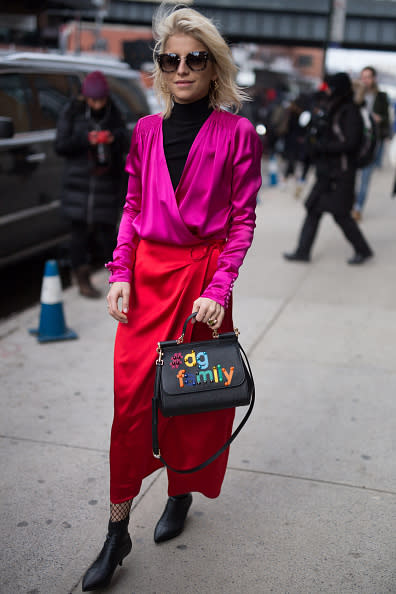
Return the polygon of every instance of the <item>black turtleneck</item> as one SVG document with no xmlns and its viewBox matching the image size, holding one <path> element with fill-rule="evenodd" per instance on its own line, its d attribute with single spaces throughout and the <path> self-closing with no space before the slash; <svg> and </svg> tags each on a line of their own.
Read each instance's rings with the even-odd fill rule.
<svg viewBox="0 0 396 594">
<path fill-rule="evenodd" d="M 169 118 L 163 120 L 163 140 L 165 156 L 173 187 L 175 190 L 180 180 L 187 158 L 190 149 L 198 132 L 213 110 L 209 105 L 209 98 L 207 96 L 193 103 L 186 104 L 174 103 L 173 109 Z"/>
</svg>

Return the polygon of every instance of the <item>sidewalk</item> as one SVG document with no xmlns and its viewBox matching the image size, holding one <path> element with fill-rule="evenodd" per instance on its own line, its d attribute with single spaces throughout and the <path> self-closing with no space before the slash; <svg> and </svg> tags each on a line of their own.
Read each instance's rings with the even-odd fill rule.
<svg viewBox="0 0 396 594">
<path fill-rule="evenodd" d="M 135 500 L 131 518 L 133 552 L 116 571 L 110 591 L 115 594 L 319 594 L 380 594 L 396 592 L 396 458 L 395 454 L 396 416 L 396 281 L 396 201 L 389 198 L 394 173 L 387 169 L 375 173 L 362 227 L 377 254 L 373 260 L 356 269 L 344 263 L 353 252 L 329 216 L 324 218 L 310 264 L 287 263 L 280 253 L 293 249 L 304 214 L 301 202 L 276 188 L 262 188 L 255 241 L 236 285 L 235 321 L 255 372 L 257 403 L 253 417 L 232 447 L 229 468 L 220 499 L 210 501 L 196 493 L 183 535 L 158 547 L 153 541 L 153 530 L 166 502 L 166 474 L 161 470 L 146 480 L 139 498 Z M 66 323 L 80 335 L 77 341 L 40 345 L 27 331 L 38 324 L 39 305 L 0 324 L 0 371 L 2 390 L 2 412 L 0 422 L 1 464 L 1 594 L 67 594 L 81 591 L 81 577 L 103 544 L 108 518 L 108 449 L 112 410 L 112 349 L 116 323 L 108 317 L 104 298 L 94 303 L 79 297 L 74 287 L 63 293 Z M 95 281 L 106 290 L 107 274 L 100 272 Z"/>
</svg>

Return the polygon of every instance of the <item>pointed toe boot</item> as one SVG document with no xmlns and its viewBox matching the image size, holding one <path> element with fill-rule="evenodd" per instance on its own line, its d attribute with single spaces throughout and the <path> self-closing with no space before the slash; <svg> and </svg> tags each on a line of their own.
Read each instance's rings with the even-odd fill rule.
<svg viewBox="0 0 396 594">
<path fill-rule="evenodd" d="M 287 261 L 298 262 L 310 262 L 310 256 L 307 254 L 301 253 L 297 251 L 290 253 L 284 253 L 283 256 Z"/>
<path fill-rule="evenodd" d="M 104 588 L 109 585 L 117 565 L 122 565 L 123 560 L 130 552 L 132 548 L 132 544 L 130 536 L 128 532 L 128 522 L 129 518 L 118 522 L 109 522 L 108 533 L 103 547 L 98 557 L 85 573 L 82 584 L 82 591 L 86 592 L 98 590 Z"/>
<path fill-rule="evenodd" d="M 183 497 L 169 497 L 164 511 L 156 526 L 154 534 L 154 540 L 157 544 L 171 539 L 177 536 L 183 532 L 186 517 L 189 509 L 192 503 L 192 496 L 190 492 Z"/>
<path fill-rule="evenodd" d="M 346 262 L 350 265 L 359 265 L 363 264 L 366 260 L 370 259 L 374 255 L 371 251 L 364 254 L 359 253 L 355 253 L 353 257 Z"/>
</svg>

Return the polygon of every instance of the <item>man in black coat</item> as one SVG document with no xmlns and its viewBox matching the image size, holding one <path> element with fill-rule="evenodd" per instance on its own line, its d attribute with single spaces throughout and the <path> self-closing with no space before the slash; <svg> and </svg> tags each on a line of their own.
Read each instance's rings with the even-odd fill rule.
<svg viewBox="0 0 396 594">
<path fill-rule="evenodd" d="M 328 86 L 325 112 L 315 124 L 315 136 L 311 141 L 312 154 L 316 167 L 316 181 L 306 201 L 307 214 L 300 235 L 296 252 L 283 254 L 286 260 L 309 262 L 312 248 L 323 213 L 327 212 L 333 215 L 335 221 L 354 248 L 355 253 L 348 263 L 352 265 L 361 264 L 374 254 L 351 215 L 351 211 L 353 204 L 356 173 L 356 160 L 362 140 L 363 126 L 358 107 L 354 104 L 351 80 L 346 73 L 338 73 L 325 78 Z"/>
<path fill-rule="evenodd" d="M 83 82 L 81 97 L 74 99 L 65 106 L 58 119 L 55 146 L 56 152 L 66 158 L 61 200 L 63 213 L 71 223 L 71 257 L 72 265 L 82 296 L 94 298 L 99 297 L 100 293 L 91 283 L 89 271 L 90 249 L 94 238 L 101 248 L 100 258 L 104 262 L 111 259 L 116 237 L 116 226 L 120 209 L 120 183 L 123 178 L 124 163 L 128 140 L 127 131 L 121 115 L 110 97 L 107 80 L 100 71 L 94 71 L 87 75 Z"/>
</svg>

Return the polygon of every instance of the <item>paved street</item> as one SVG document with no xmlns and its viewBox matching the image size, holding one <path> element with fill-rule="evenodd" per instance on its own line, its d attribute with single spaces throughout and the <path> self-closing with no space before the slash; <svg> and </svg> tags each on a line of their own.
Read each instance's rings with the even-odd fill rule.
<svg viewBox="0 0 396 594">
<path fill-rule="evenodd" d="M 211 501 L 196 493 L 183 535 L 159 546 L 153 543 L 153 529 L 166 501 L 166 474 L 161 470 L 147 479 L 130 517 L 134 551 L 117 570 L 110 591 L 115 594 L 341 594 L 383 594 L 396 592 L 396 395 L 396 200 L 389 199 L 394 172 L 387 168 L 375 173 L 362 227 L 377 256 L 361 267 L 352 268 L 345 263 L 353 252 L 329 216 L 324 218 L 310 265 L 284 262 L 281 253 L 293 249 L 304 214 L 302 202 L 278 187 L 262 189 L 255 240 L 236 285 L 235 323 L 241 331 L 240 341 L 248 350 L 256 381 L 257 403 L 254 415 L 231 449 L 229 468 L 220 498 Z M 80 297 L 74 287 L 62 293 L 67 324 L 79 334 L 79 340 L 40 345 L 27 329 L 38 326 L 39 305 L 0 323 L 0 361 L 2 413 L 0 417 L 1 503 L 1 594 L 65 594 L 81 592 L 81 577 L 103 544 L 108 518 L 108 449 L 112 410 L 112 349 L 116 323 L 108 317 L 104 298 L 94 303 Z M 95 279 L 105 292 L 107 274 L 100 271 Z"/>
</svg>

